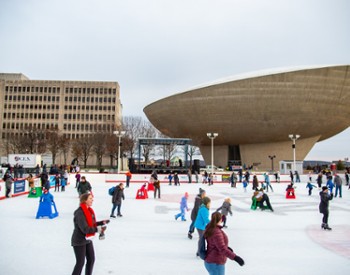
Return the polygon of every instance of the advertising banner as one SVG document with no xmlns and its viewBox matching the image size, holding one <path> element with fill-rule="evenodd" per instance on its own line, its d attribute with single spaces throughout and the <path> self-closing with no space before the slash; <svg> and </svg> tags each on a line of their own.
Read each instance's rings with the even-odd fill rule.
<svg viewBox="0 0 350 275">
<path fill-rule="evenodd" d="M 21 181 L 15 181 L 14 184 L 14 194 L 25 192 L 25 182 L 27 181 L 23 180 L 19 180 Z"/>
</svg>

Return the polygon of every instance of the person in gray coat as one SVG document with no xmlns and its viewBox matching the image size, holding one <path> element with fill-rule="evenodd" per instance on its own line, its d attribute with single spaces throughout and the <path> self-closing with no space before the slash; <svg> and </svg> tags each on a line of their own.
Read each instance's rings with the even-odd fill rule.
<svg viewBox="0 0 350 275">
<path fill-rule="evenodd" d="M 80 196 L 81 195 L 87 193 L 91 193 L 92 188 L 90 183 L 87 181 L 86 180 L 85 176 L 82 176 L 79 184 L 77 188 L 77 190 Z"/>
<path fill-rule="evenodd" d="M 223 226 L 225 228 L 227 228 L 226 223 L 228 214 L 230 214 L 232 216 L 231 204 L 231 200 L 230 198 L 226 198 L 223 203 L 221 207 L 216 210 L 218 213 L 221 210 Z"/>
<path fill-rule="evenodd" d="M 116 218 L 116 215 L 115 217 L 114 213 L 117 208 L 117 215 L 118 217 L 122 217 L 121 211 L 122 200 L 126 199 L 125 198 L 124 193 L 124 185 L 123 183 L 119 183 L 121 184 L 117 185 L 114 191 L 112 198 L 112 203 L 113 205 L 110 217 L 112 218 Z"/>
<path fill-rule="evenodd" d="M 188 238 L 191 239 L 192 239 L 193 236 L 192 235 L 195 229 L 194 224 L 198 213 L 199 207 L 200 207 L 202 203 L 202 199 L 206 196 L 206 192 L 204 189 L 200 188 L 199 189 L 199 193 L 196 197 L 195 199 L 194 206 L 191 212 L 191 222 L 188 233 Z"/>
<path fill-rule="evenodd" d="M 342 198 L 342 180 L 338 174 L 336 174 L 334 179 L 335 189 L 335 197 L 337 197 L 339 191 L 339 197 Z"/>
</svg>

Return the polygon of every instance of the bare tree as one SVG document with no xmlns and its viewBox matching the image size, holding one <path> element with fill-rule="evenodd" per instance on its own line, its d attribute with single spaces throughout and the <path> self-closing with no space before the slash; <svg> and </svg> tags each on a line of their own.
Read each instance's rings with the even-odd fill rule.
<svg viewBox="0 0 350 275">
<path fill-rule="evenodd" d="M 64 164 L 65 164 L 69 163 L 67 161 L 69 151 L 71 147 L 71 140 L 67 138 L 62 135 L 59 139 L 60 147 L 60 151 L 62 152 L 64 160 Z"/>
<path fill-rule="evenodd" d="M 75 155 L 78 159 L 82 160 L 84 164 L 84 168 L 86 168 L 87 164 L 87 161 L 90 156 L 92 147 L 93 147 L 93 141 L 91 137 L 89 136 L 85 136 L 84 138 L 78 139 L 73 143 L 72 150 L 73 155 Z"/>
<path fill-rule="evenodd" d="M 102 133 L 95 133 L 91 138 L 93 146 L 92 147 L 92 151 L 95 153 L 97 161 L 97 166 L 99 170 L 102 166 L 102 162 L 103 156 L 105 154 L 106 150 L 106 135 Z"/>
<path fill-rule="evenodd" d="M 122 126 L 122 130 L 126 131 L 125 132 L 125 135 L 122 142 L 123 143 L 123 147 L 122 149 L 131 157 L 129 158 L 133 158 L 136 149 L 137 143 L 138 138 L 141 137 L 141 133 L 143 125 L 143 121 L 142 117 L 136 116 L 125 116 L 127 117 L 123 117 Z"/>
<path fill-rule="evenodd" d="M 118 147 L 118 138 L 113 134 L 107 134 L 106 139 L 106 155 L 107 153 L 110 157 L 110 167 L 114 167 L 113 166 L 114 159 L 117 159 Z"/>
<path fill-rule="evenodd" d="M 52 127 L 46 131 L 46 139 L 47 147 L 48 151 L 52 154 L 52 163 L 55 164 L 57 154 L 59 153 L 61 146 L 59 130 L 56 128 Z"/>
</svg>

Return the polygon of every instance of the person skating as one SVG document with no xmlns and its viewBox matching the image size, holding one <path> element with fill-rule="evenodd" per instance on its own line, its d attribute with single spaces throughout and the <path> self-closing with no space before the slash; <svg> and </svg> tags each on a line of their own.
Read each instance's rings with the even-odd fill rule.
<svg viewBox="0 0 350 275">
<path fill-rule="evenodd" d="M 271 191 L 274 192 L 274 191 L 270 182 L 270 179 L 268 174 L 266 173 L 264 173 L 264 178 L 266 186 L 266 192 L 268 192 L 270 186 Z"/>
<path fill-rule="evenodd" d="M 200 206 L 201 206 L 203 198 L 206 196 L 206 191 L 203 189 L 199 188 L 199 193 L 195 198 L 194 206 L 191 212 L 191 222 L 188 233 L 188 238 L 191 239 L 192 239 L 192 235 L 195 229 L 194 225 L 198 212 Z"/>
<path fill-rule="evenodd" d="M 335 189 L 335 197 L 337 197 L 339 192 L 339 197 L 342 198 L 342 180 L 338 174 L 336 174 L 334 179 Z"/>
<path fill-rule="evenodd" d="M 199 237 L 197 251 L 196 255 L 198 256 L 199 255 L 200 245 L 200 240 L 204 233 L 204 231 L 206 227 L 210 220 L 209 219 L 209 215 L 210 203 L 211 201 L 209 197 L 204 197 L 202 201 L 202 204 L 199 209 L 198 212 L 194 225 L 194 226 L 197 230 Z"/>
<path fill-rule="evenodd" d="M 154 200 L 156 197 L 158 192 L 158 199 L 162 198 L 161 197 L 160 182 L 159 180 L 155 180 L 153 184 L 154 188 Z"/>
<path fill-rule="evenodd" d="M 231 217 L 232 215 L 231 204 L 231 200 L 230 198 L 226 198 L 223 203 L 221 207 L 220 207 L 216 210 L 217 212 L 221 210 L 223 226 L 225 228 L 227 228 L 226 223 L 228 214 L 230 214 Z"/>
<path fill-rule="evenodd" d="M 9 198 L 11 193 L 12 186 L 13 180 L 13 178 L 9 172 L 10 171 L 6 171 L 5 176 L 4 174 L 3 179 L 5 183 L 5 187 L 6 189 L 5 194 L 6 198 Z"/>
<path fill-rule="evenodd" d="M 115 217 L 114 213 L 117 208 L 117 215 L 118 217 L 122 217 L 121 210 L 122 200 L 126 199 L 125 198 L 124 193 L 124 185 L 123 183 L 119 183 L 121 184 L 117 185 L 114 191 L 112 198 L 112 203 L 113 205 L 110 216 L 112 218 L 116 218 L 116 215 Z"/>
<path fill-rule="evenodd" d="M 186 211 L 190 211 L 189 210 L 187 203 L 188 196 L 189 196 L 187 192 L 186 192 L 184 196 L 182 198 L 180 202 L 180 214 L 179 212 L 176 216 L 175 214 L 175 220 L 177 220 L 180 216 L 182 221 L 186 221 L 185 215 Z"/>
<path fill-rule="evenodd" d="M 320 197 L 319 212 L 323 215 L 321 228 L 325 229 L 326 230 L 333 230 L 329 227 L 328 223 L 329 213 L 329 201 L 333 199 L 333 193 L 329 193 L 328 191 L 329 191 L 327 186 L 323 186 L 322 189 L 323 190 L 319 193 Z"/>
<path fill-rule="evenodd" d="M 82 175 L 81 180 L 78 186 L 77 190 L 80 196 L 81 195 L 85 193 L 90 193 L 92 189 L 91 184 L 87 181 L 85 176 L 83 176 Z"/>
<path fill-rule="evenodd" d="M 207 251 L 206 256 L 204 262 L 205 267 L 210 275 L 225 275 L 225 264 L 228 258 L 237 262 L 241 267 L 245 264 L 244 260 L 240 256 L 236 255 L 233 251 L 228 245 L 229 243 L 227 235 L 222 231 L 222 227 L 220 226 L 222 219 L 222 215 L 218 212 L 214 212 L 211 217 L 211 221 L 206 227 L 204 234 L 207 244 Z"/>
<path fill-rule="evenodd" d="M 110 220 L 105 220 L 96 222 L 96 217 L 94 212 L 92 208 L 93 199 L 92 195 L 88 193 L 84 193 L 80 198 L 80 205 L 78 209 L 74 212 L 74 228 L 71 240 L 71 244 L 73 247 L 76 259 L 76 263 L 74 267 L 72 275 L 80 275 L 84 266 L 85 260 L 86 257 L 85 275 L 91 275 L 92 273 L 95 260 L 95 256 L 93 244 L 92 239 L 98 231 L 102 235 L 106 229 L 106 225 Z"/>
<path fill-rule="evenodd" d="M 308 187 L 308 195 L 311 196 L 312 194 L 313 187 L 317 187 L 314 185 L 309 181 L 306 186 L 307 189 Z"/>
</svg>

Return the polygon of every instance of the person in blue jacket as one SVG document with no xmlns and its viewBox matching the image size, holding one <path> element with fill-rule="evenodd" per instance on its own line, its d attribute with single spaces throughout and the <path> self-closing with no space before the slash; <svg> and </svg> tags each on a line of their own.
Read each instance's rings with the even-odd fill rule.
<svg viewBox="0 0 350 275">
<path fill-rule="evenodd" d="M 184 196 L 184 198 L 183 196 L 180 202 L 180 210 L 181 212 L 176 215 L 175 216 L 175 220 L 177 220 L 180 216 L 182 221 L 186 221 L 185 215 L 186 211 L 190 210 L 189 209 L 187 203 L 188 196 L 189 196 L 187 192 L 186 192 Z"/>
<path fill-rule="evenodd" d="M 200 243 L 199 242 L 204 233 L 205 229 L 207 225 L 210 221 L 209 216 L 210 203 L 211 201 L 209 197 L 204 197 L 202 200 L 202 204 L 199 209 L 198 212 L 194 225 L 194 226 L 197 230 L 199 236 L 197 252 L 196 255 L 199 256 Z"/>
<path fill-rule="evenodd" d="M 330 193 L 334 193 L 333 192 L 334 185 L 332 176 L 330 176 L 332 175 L 328 176 L 326 185 L 330 191 Z"/>
</svg>

